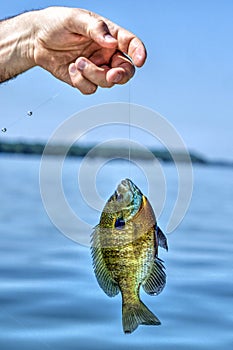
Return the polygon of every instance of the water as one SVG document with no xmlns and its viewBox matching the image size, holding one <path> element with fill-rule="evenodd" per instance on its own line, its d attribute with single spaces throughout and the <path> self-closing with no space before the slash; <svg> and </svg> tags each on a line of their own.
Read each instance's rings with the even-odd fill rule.
<svg viewBox="0 0 233 350">
<path fill-rule="evenodd" d="M 157 327 L 141 326 L 131 335 L 124 335 L 121 326 L 121 297 L 108 298 L 98 286 L 92 268 L 89 248 L 79 245 L 65 237 L 53 226 L 46 213 L 42 204 L 39 187 L 39 158 L 1 155 L 0 160 L 1 185 L 0 198 L 0 346 L 0 350 L 20 349 L 25 350 L 48 349 L 67 350 L 80 349 L 123 350 L 128 349 L 141 350 L 150 348 L 167 349 L 215 350 L 220 348 L 227 350 L 233 349 L 233 255 L 232 212 L 233 184 L 232 169 L 194 167 L 195 183 L 191 205 L 185 218 L 176 231 L 168 236 L 169 252 L 161 252 L 161 256 L 165 261 L 168 278 L 166 289 L 158 297 L 151 297 L 142 292 L 142 300 L 161 319 L 162 325 Z M 64 170 L 64 189 L 69 200 L 82 217 L 92 225 L 98 222 L 99 212 L 93 209 L 89 212 L 77 194 L 77 170 L 81 160 L 69 159 Z M 167 195 L 168 201 L 160 221 L 160 226 L 165 228 L 167 217 L 166 208 L 170 208 L 175 194 L 174 187 L 176 174 L 172 166 L 166 165 L 164 170 L 168 187 Z M 110 177 L 111 165 L 104 176 L 104 168 L 100 172 L 101 182 L 100 191 L 102 196 L 107 198 L 113 190 L 113 183 L 117 178 L 116 170 Z M 139 171 L 135 176 L 139 182 L 143 172 Z M 87 172 L 87 187 L 90 174 Z M 118 169 L 125 168 L 123 163 Z M 141 178 L 143 186 L 146 182 Z"/>
</svg>

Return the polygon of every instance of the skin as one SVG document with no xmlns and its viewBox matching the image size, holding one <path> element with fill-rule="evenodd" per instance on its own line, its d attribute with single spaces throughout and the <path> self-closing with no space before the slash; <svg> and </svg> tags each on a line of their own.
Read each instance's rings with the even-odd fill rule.
<svg viewBox="0 0 233 350">
<path fill-rule="evenodd" d="M 10 19 L 0 22 L 0 82 L 6 81 L 35 66 L 39 66 L 48 71 L 57 78 L 78 89 L 84 94 L 93 94 L 98 87 L 109 88 L 117 84 L 124 84 L 132 78 L 135 72 L 135 67 L 141 67 L 146 59 L 146 51 L 142 41 L 132 33 L 107 19 L 99 15 L 83 9 L 60 7 L 52 7 L 41 10 L 28 12 Z"/>
</svg>

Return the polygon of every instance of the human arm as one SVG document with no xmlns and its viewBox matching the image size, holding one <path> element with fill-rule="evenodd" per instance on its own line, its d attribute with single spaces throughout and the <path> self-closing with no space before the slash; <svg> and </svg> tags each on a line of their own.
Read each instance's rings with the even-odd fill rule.
<svg viewBox="0 0 233 350">
<path fill-rule="evenodd" d="M 0 21 L 0 82 L 6 81 L 31 68 L 35 66 L 35 63 L 33 57 L 33 46 L 35 31 L 33 30 L 34 12 L 30 12 L 12 18 Z"/>
<path fill-rule="evenodd" d="M 0 82 L 5 81 L 35 66 L 39 66 L 47 70 L 59 79 L 77 88 L 84 94 L 94 93 L 98 86 L 105 87 L 112 87 L 115 83 L 124 84 L 134 75 L 135 66 L 140 67 L 144 64 L 146 57 L 146 51 L 142 42 L 132 33 L 120 27 L 107 19 L 86 10 L 62 7 L 53 7 L 42 10 L 29 12 L 4 21 L 0 22 Z"/>
</svg>

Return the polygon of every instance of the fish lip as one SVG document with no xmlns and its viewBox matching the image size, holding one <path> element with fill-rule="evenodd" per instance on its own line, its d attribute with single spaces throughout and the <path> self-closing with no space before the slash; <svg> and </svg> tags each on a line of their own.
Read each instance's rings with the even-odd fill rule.
<svg viewBox="0 0 233 350">
<path fill-rule="evenodd" d="M 125 179 L 121 181 L 117 188 L 117 192 L 120 194 L 125 193 L 123 192 L 131 191 L 131 180 L 127 179 Z"/>
<path fill-rule="evenodd" d="M 117 188 L 115 192 L 115 200 L 119 203 L 123 203 L 123 202 L 128 205 L 132 200 L 133 192 L 133 188 L 131 180 L 127 179 L 125 179 L 121 181 Z"/>
<path fill-rule="evenodd" d="M 121 184 L 126 187 L 130 187 L 132 182 L 131 181 L 131 180 L 127 178 L 123 180 L 122 179 Z"/>
</svg>

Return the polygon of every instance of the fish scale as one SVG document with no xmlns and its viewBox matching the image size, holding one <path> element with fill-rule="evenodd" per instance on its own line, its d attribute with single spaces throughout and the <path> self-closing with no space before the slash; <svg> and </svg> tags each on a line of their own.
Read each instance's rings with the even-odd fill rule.
<svg viewBox="0 0 233 350">
<path fill-rule="evenodd" d="M 143 303 L 140 298 L 140 285 L 149 295 L 158 295 L 163 289 L 166 283 L 166 277 L 164 265 L 158 257 L 158 244 L 167 250 L 167 243 L 166 238 L 157 225 L 156 219 L 152 208 L 149 202 L 136 185 L 129 178 L 121 181 L 113 195 L 109 199 L 106 204 L 101 215 L 99 224 L 95 228 L 92 237 L 92 243 L 91 247 L 94 271 L 98 282 L 100 286 L 108 296 L 114 296 L 120 292 L 122 296 L 122 318 L 123 328 L 125 333 L 131 333 L 137 328 L 139 324 L 159 325 L 160 321 Z"/>
</svg>

